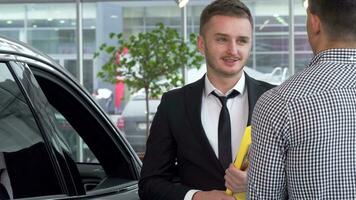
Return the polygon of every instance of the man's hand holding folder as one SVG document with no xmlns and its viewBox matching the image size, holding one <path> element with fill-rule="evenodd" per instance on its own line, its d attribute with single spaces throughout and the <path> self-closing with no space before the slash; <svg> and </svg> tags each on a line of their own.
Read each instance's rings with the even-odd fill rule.
<svg viewBox="0 0 356 200">
<path fill-rule="evenodd" d="M 245 191 L 247 175 L 246 169 L 248 168 L 249 162 L 249 147 L 251 143 L 251 126 L 247 126 L 245 130 L 241 143 L 240 147 L 239 152 L 238 152 L 233 165 L 231 164 L 229 168 L 226 170 L 226 174 L 225 178 L 226 182 L 226 187 L 229 188 L 233 189 L 233 191 L 238 191 L 238 192 L 233 194 L 233 192 L 229 189 L 226 190 L 226 193 L 234 196 L 236 200 L 242 200 L 246 199 L 246 193 L 244 192 L 239 192 L 240 191 Z M 243 182 L 243 184 L 237 185 L 232 183 L 240 183 L 238 182 Z M 236 180 L 229 180 L 233 178 Z"/>
</svg>

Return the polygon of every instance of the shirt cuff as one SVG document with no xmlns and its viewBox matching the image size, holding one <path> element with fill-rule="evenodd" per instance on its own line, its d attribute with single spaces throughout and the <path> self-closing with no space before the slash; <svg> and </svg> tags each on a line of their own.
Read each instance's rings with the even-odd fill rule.
<svg viewBox="0 0 356 200">
<path fill-rule="evenodd" d="M 189 190 L 186 194 L 184 198 L 184 200 L 192 200 L 193 197 L 196 192 L 201 191 L 199 190 Z"/>
</svg>

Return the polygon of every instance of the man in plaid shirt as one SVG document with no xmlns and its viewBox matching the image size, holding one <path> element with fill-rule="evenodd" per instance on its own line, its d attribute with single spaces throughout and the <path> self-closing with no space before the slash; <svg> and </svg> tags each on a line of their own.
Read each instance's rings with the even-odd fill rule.
<svg viewBox="0 0 356 200">
<path fill-rule="evenodd" d="M 268 91 L 257 101 L 252 120 L 252 139 L 250 168 L 248 174 L 248 198 L 254 199 L 356 199 L 356 0 L 309 0 L 309 6 L 307 10 L 307 28 L 309 41 L 315 55 L 305 70 L 291 78 L 278 87 Z"/>
</svg>

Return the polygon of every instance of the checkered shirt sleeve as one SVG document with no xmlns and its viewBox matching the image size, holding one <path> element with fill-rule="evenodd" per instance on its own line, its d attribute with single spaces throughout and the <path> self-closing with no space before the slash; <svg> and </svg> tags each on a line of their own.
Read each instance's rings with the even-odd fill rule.
<svg viewBox="0 0 356 200">
<path fill-rule="evenodd" d="M 356 50 L 348 49 L 333 49 L 321 53 L 315 56 L 307 68 L 300 73 L 294 76 L 278 87 L 268 91 L 258 99 L 252 118 L 252 130 L 251 161 L 248 176 L 248 199 L 356 199 L 356 57 Z"/>
</svg>

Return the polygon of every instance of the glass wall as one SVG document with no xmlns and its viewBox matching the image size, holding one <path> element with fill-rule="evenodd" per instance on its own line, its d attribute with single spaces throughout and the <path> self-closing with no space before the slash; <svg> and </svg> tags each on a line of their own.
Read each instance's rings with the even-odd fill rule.
<svg viewBox="0 0 356 200">
<path fill-rule="evenodd" d="M 85 87 L 91 92 L 102 87 L 113 87 L 96 79 L 96 74 L 103 63 L 99 61 L 93 60 L 92 56 L 100 44 L 107 41 L 109 32 L 122 32 L 125 37 L 142 32 L 152 30 L 157 23 L 161 22 L 181 32 L 182 26 L 182 13 L 173 0 L 159 1 L 121 1 L 98 1 L 94 3 L 82 3 L 83 15 L 83 50 L 85 62 L 83 73 Z M 77 23 L 76 3 L 40 3 L 14 4 L 1 4 L 0 11 L 0 34 L 12 38 L 23 41 L 48 54 L 69 70 L 74 76 L 79 77 L 76 61 L 77 57 L 77 37 L 76 33 Z M 290 33 L 290 22 L 289 1 L 281 0 L 245 0 L 244 2 L 249 6 L 254 16 L 255 27 L 254 32 L 254 44 L 250 59 L 247 66 L 253 70 L 264 73 L 270 73 L 294 67 L 296 72 L 302 70 L 312 55 L 307 39 L 305 27 L 306 13 L 302 1 L 293 1 L 294 35 L 294 66 L 290 66 L 290 49 L 289 45 Z M 199 16 L 204 6 L 211 1 L 191 0 L 187 7 L 187 27 L 188 33 L 198 33 L 199 27 Z"/>
<path fill-rule="evenodd" d="M 254 16 L 255 27 L 254 32 L 254 43 L 249 66 L 260 71 L 267 73 L 271 72 L 274 68 L 279 67 L 285 68 L 284 67 L 288 66 L 288 38 L 289 27 L 288 20 L 289 22 L 288 7 L 288 1 L 262 1 L 258 2 L 254 2 L 250 3 L 249 7 L 252 7 L 252 11 Z"/>
<path fill-rule="evenodd" d="M 133 99 L 134 95 L 129 93 L 127 86 L 120 107 L 115 107 L 115 86 L 97 79 L 96 75 L 106 61 L 106 56 L 93 59 L 93 55 L 102 43 L 112 43 L 107 35 L 112 32 L 122 32 L 125 37 L 142 32 L 152 30 L 159 22 L 176 29 L 180 34 L 182 30 L 182 11 L 176 4 L 174 0 L 158 0 L 136 1 L 132 0 L 102 1 L 81 1 L 82 15 L 83 51 L 83 74 L 79 74 L 77 35 L 78 31 L 76 1 L 69 3 L 36 3 L 45 1 L 24 1 L 25 4 L 12 4 L 10 0 L 0 0 L 0 35 L 23 41 L 49 55 L 76 77 L 83 76 L 83 84 L 89 92 L 96 95 L 103 89 L 110 91 L 112 95 L 106 99 L 97 98 L 102 107 L 111 115 L 119 127 L 125 130 L 125 124 L 129 124 L 128 119 L 123 118 L 121 114 L 125 109 L 125 105 Z M 256 78 L 278 84 L 285 80 L 293 72 L 301 71 L 313 56 L 308 43 L 305 25 L 306 13 L 302 0 L 243 0 L 250 8 L 254 17 L 253 49 L 246 69 L 247 73 Z M 199 19 L 202 9 L 212 0 L 190 0 L 187 6 L 187 34 L 199 32 Z M 195 77 L 188 82 L 199 78 L 205 71 L 204 67 L 198 71 L 190 71 L 187 77 Z M 135 131 L 143 129 L 142 122 L 140 127 L 136 127 Z M 290 6 L 292 6 L 293 16 L 290 15 L 291 11 Z M 290 45 L 294 41 L 294 48 Z M 146 113 L 142 111 L 142 116 Z"/>
<path fill-rule="evenodd" d="M 296 73 L 304 69 L 305 65 L 310 61 L 313 55 L 311 48 L 308 42 L 308 40 L 306 28 L 306 10 L 303 5 L 304 1 L 294 1 L 294 7 L 300 9 L 295 9 L 294 22 L 294 38 L 295 46 L 294 50 L 295 60 L 295 71 Z"/>
<path fill-rule="evenodd" d="M 0 4 L 0 19 L 0 35 L 8 37 L 16 40 L 20 40 L 47 54 L 56 60 L 60 64 L 69 70 L 74 76 L 78 78 L 77 56 L 76 27 L 76 3 L 34 3 L 32 4 Z M 83 15 L 83 21 L 84 47 L 83 51 L 84 55 L 84 84 L 89 92 L 93 92 L 94 80 L 93 61 L 92 56 L 96 49 L 95 9 L 96 3 L 86 4 L 82 8 L 91 11 Z"/>
</svg>

